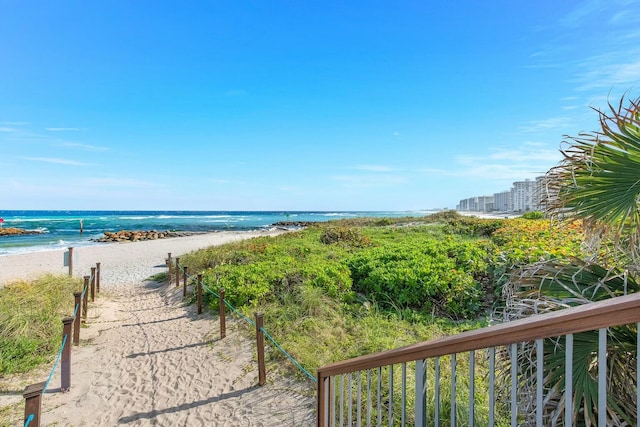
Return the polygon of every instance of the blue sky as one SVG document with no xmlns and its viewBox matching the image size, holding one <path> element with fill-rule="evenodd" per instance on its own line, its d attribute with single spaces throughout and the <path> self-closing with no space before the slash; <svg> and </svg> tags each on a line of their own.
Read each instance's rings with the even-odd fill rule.
<svg viewBox="0 0 640 427">
<path fill-rule="evenodd" d="M 512 181 L 539 176 L 560 161 L 562 136 L 597 130 L 598 116 L 590 107 L 601 108 L 625 95 L 634 99 L 640 96 L 640 2 L 632 0 L 555 1 L 298 1 L 54 1 L 0 0 L 0 209 L 355 210 L 407 210 L 454 207 L 460 199 L 509 189 Z"/>
</svg>

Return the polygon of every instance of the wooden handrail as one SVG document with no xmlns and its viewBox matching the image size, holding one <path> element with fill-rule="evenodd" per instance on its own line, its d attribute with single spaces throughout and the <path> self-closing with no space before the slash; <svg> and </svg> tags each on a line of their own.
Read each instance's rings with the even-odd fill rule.
<svg viewBox="0 0 640 427">
<path fill-rule="evenodd" d="M 534 316 L 438 339 L 358 357 L 324 366 L 317 370 L 319 389 L 325 378 L 341 374 L 371 369 L 401 363 L 482 349 L 547 338 L 633 323 L 640 322 L 640 292 L 628 295 Z"/>
</svg>

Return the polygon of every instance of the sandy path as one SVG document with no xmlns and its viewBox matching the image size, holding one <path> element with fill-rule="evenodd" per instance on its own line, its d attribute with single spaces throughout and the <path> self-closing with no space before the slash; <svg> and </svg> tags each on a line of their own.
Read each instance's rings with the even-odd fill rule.
<svg viewBox="0 0 640 427">
<path fill-rule="evenodd" d="M 169 251 L 178 255 L 200 245 L 202 240 L 184 241 L 189 238 L 106 246 L 91 249 L 115 248 L 128 253 L 131 245 L 139 245 L 128 258 L 118 265 L 117 254 L 87 252 L 103 256 L 102 292 L 94 305 L 90 304 L 87 327 L 81 330 L 81 345 L 72 349 L 72 387 L 68 393 L 59 393 L 59 369 L 43 399 L 43 425 L 84 425 L 185 426 L 200 425 L 245 426 L 314 425 L 313 383 L 293 381 L 271 373 L 266 386 L 257 387 L 257 368 L 254 358 L 254 341 L 246 338 L 247 324 L 239 321 L 228 321 L 227 337 L 220 340 L 217 317 L 210 314 L 196 315 L 194 306 L 182 303 L 182 290 L 170 285 L 143 281 L 148 275 L 167 270 L 159 267 Z M 229 233 L 231 240 L 250 236 L 246 234 Z M 117 267 L 117 274 L 104 265 Z M 215 243 L 226 241 L 219 235 Z"/>
</svg>

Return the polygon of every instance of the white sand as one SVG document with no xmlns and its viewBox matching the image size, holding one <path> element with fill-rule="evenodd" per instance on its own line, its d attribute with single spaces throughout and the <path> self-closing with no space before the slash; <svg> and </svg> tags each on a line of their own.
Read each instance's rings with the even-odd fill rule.
<svg viewBox="0 0 640 427">
<path fill-rule="evenodd" d="M 143 281 L 150 275 L 165 271 L 164 260 L 169 252 L 176 256 L 204 247 L 268 233 L 223 232 L 211 234 L 161 240 L 78 248 L 75 275 L 84 276 L 96 262 L 101 262 L 101 293 L 94 304 L 90 303 L 87 327 L 81 328 L 81 346 L 72 348 L 71 391 L 60 394 L 60 367 L 56 372 L 48 391 L 43 397 L 42 425 L 83 425 L 188 426 L 195 425 L 248 426 L 311 425 L 315 424 L 314 403 L 314 383 L 309 380 L 295 381 L 268 370 L 266 387 L 258 387 L 254 340 L 246 338 L 247 323 L 231 319 L 227 320 L 227 337 L 220 340 L 218 317 L 210 314 L 197 315 L 194 306 L 182 303 L 182 288 Z M 43 272 L 66 273 L 68 269 L 62 266 L 62 251 L 0 257 L 0 283 L 10 278 L 30 277 Z"/>
</svg>

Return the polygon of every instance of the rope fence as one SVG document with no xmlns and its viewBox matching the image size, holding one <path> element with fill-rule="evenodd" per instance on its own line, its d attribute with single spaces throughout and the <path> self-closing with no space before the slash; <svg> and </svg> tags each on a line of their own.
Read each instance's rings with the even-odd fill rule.
<svg viewBox="0 0 640 427">
<path fill-rule="evenodd" d="M 29 385 L 24 388 L 23 395 L 25 403 L 24 427 L 40 427 L 42 397 L 47 390 L 59 365 L 61 366 L 61 392 L 66 392 L 70 390 L 71 368 L 71 363 L 70 359 L 71 351 L 70 339 L 73 330 L 73 342 L 74 346 L 79 346 L 80 316 L 86 321 L 87 316 L 88 294 L 91 293 L 91 301 L 95 302 L 95 292 L 99 293 L 100 269 L 100 263 L 96 263 L 96 267 L 91 267 L 91 275 L 83 276 L 84 282 L 82 292 L 73 292 L 75 307 L 72 315 L 62 319 L 63 327 L 62 342 L 49 375 L 46 381 Z M 71 253 L 73 248 L 69 248 Z"/>
<path fill-rule="evenodd" d="M 303 374 L 316 384 L 317 378 L 310 373 L 273 338 L 262 325 L 263 317 L 263 313 L 255 313 L 255 321 L 251 319 L 241 312 L 224 298 L 224 288 L 220 288 L 219 292 L 216 292 L 203 283 L 201 273 L 196 276 L 188 274 L 188 268 L 180 265 L 179 257 L 172 258 L 169 252 L 165 263 L 169 270 L 169 282 L 171 283 L 173 279 L 172 275 L 175 274 L 175 279 L 176 287 L 180 287 L 180 272 L 182 273 L 183 283 L 183 297 L 187 295 L 187 285 L 188 281 L 195 282 L 196 286 L 195 292 L 200 295 L 203 289 L 220 301 L 219 307 L 220 329 L 221 338 L 226 337 L 226 319 L 225 306 L 248 324 L 256 328 L 256 338 L 258 358 L 259 383 L 262 387 L 266 382 L 266 370 L 264 360 L 264 336 Z M 197 308 L 199 315 L 202 311 L 202 298 L 198 297 L 197 302 L 198 306 Z"/>
</svg>

